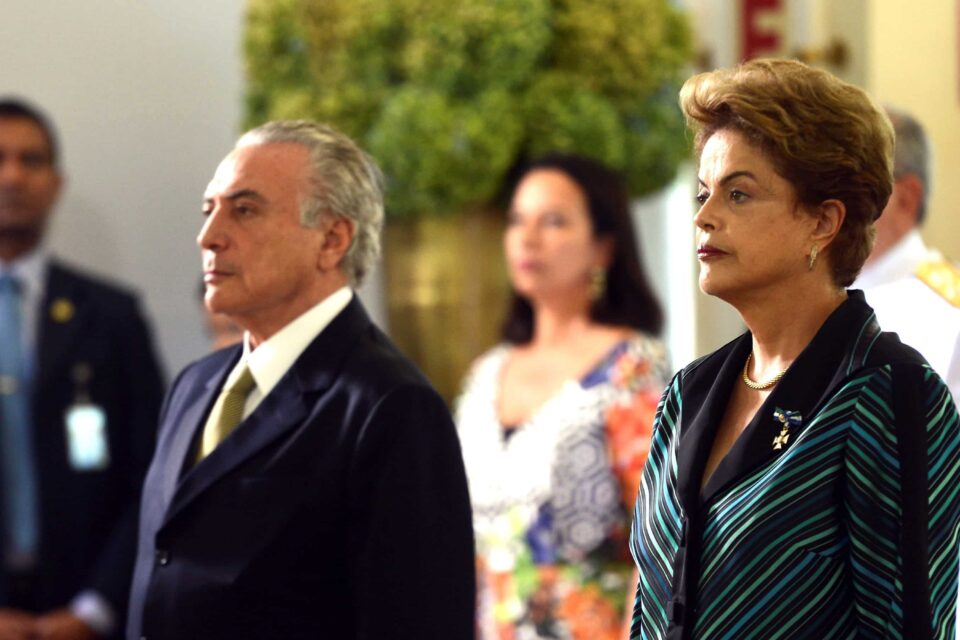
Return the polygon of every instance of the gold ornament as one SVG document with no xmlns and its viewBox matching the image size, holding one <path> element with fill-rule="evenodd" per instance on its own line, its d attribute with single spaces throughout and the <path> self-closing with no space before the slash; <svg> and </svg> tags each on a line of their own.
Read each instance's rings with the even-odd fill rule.
<svg viewBox="0 0 960 640">
<path fill-rule="evenodd" d="M 783 445 L 787 444 L 789 437 L 789 431 L 788 426 L 784 425 L 779 435 L 774 439 L 773 444 L 773 449 L 778 450 L 782 449 Z"/>
<path fill-rule="evenodd" d="M 802 424 L 802 417 L 799 412 L 795 411 L 784 410 L 777 407 L 774 412 L 774 417 L 776 421 L 780 423 L 782 427 L 779 435 L 774 438 L 773 443 L 773 450 L 781 450 L 788 442 L 790 435 L 789 430 L 790 426 L 795 426 L 799 428 Z"/>
<path fill-rule="evenodd" d="M 592 300 L 596 301 L 602 299 L 606 291 L 607 283 L 607 272 L 601 267 L 598 266 L 591 269 L 590 274 L 590 291 Z"/>
<path fill-rule="evenodd" d="M 756 390 L 763 390 L 773 386 L 783 377 L 789 368 L 789 366 L 782 370 L 769 380 L 765 382 L 755 382 L 749 377 L 748 372 L 752 357 L 752 350 L 746 361 L 742 374 L 743 382 L 750 388 Z"/>
<path fill-rule="evenodd" d="M 51 317 L 55 322 L 62 323 L 67 323 L 75 316 L 75 308 L 72 302 L 66 298 L 56 298 L 51 304 L 49 309 Z"/>
</svg>

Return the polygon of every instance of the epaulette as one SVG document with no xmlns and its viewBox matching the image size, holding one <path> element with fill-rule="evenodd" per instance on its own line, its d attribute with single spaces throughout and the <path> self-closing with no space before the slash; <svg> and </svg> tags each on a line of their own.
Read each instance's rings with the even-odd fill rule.
<svg viewBox="0 0 960 640">
<path fill-rule="evenodd" d="M 941 256 L 937 256 L 920 264 L 915 271 L 915 276 L 927 285 L 943 298 L 956 307 L 960 307 L 960 268 L 947 259 Z"/>
</svg>

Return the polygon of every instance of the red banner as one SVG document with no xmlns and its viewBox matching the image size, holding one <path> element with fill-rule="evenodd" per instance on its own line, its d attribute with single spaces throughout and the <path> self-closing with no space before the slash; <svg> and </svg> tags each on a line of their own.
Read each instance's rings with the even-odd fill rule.
<svg viewBox="0 0 960 640">
<path fill-rule="evenodd" d="M 742 0 L 741 7 L 741 19 L 742 59 L 746 60 L 767 55 L 775 55 L 781 50 L 783 35 L 780 31 L 762 27 L 759 23 L 761 15 L 773 12 L 783 12 L 782 0 Z"/>
</svg>

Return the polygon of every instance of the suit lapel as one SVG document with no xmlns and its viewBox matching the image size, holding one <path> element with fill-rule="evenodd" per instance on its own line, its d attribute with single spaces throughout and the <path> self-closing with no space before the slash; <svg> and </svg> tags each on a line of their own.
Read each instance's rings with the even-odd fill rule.
<svg viewBox="0 0 960 640">
<path fill-rule="evenodd" d="M 170 500 L 166 521 L 172 519 L 186 506 L 219 480 L 235 470 L 276 440 L 281 438 L 302 424 L 313 404 L 335 380 L 344 360 L 362 331 L 366 331 L 370 321 L 355 295 L 351 302 L 310 344 L 278 383 L 251 414 L 212 452 L 202 461 L 191 468 L 192 444 L 229 372 L 237 361 L 233 358 L 183 413 L 179 423 L 167 463 L 185 471 Z"/>
<path fill-rule="evenodd" d="M 703 473 L 718 429 L 740 370 L 739 362 L 744 359 L 752 344 L 750 334 L 744 334 L 728 346 L 703 361 L 684 378 L 682 391 L 683 401 L 681 412 L 681 440 L 678 452 L 678 489 L 683 507 L 688 514 L 695 513 L 699 508 Z"/>
<path fill-rule="evenodd" d="M 199 391 L 188 403 L 176 421 L 170 432 L 170 443 L 166 448 L 163 491 L 163 506 L 168 511 L 183 477 L 191 470 L 194 464 L 194 442 L 229 372 L 239 358 L 241 352 L 240 348 L 236 348 L 236 352 L 217 373 L 209 378 L 205 386 L 198 386 Z"/>
<path fill-rule="evenodd" d="M 288 375 L 276 386 L 251 415 L 246 418 L 223 442 L 198 464 L 194 465 L 192 459 L 184 458 L 184 474 L 176 490 L 166 518 L 171 520 L 188 504 L 219 480 L 243 464 L 259 451 L 301 423 L 306 414 L 306 407 L 302 393 Z M 206 411 L 200 412 L 201 418 L 196 428 L 191 430 L 185 453 L 192 458 L 194 451 L 194 435 L 202 428 L 210 407 Z M 208 401 L 210 406 L 219 391 L 219 385 Z"/>
<path fill-rule="evenodd" d="M 76 341 L 89 313 L 89 309 L 83 290 L 72 280 L 64 269 L 55 263 L 50 263 L 47 271 L 44 297 L 38 310 L 37 325 L 37 370 L 35 378 L 36 387 L 41 390 L 44 384 L 52 375 L 63 367 L 72 346 Z"/>
</svg>

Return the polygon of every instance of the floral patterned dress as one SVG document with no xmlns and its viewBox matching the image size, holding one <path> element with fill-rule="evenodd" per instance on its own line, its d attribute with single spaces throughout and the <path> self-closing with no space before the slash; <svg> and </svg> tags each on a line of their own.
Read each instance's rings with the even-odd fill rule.
<svg viewBox="0 0 960 640">
<path fill-rule="evenodd" d="M 648 450 L 652 423 L 667 375 L 665 349 L 660 341 L 638 334 L 615 345 L 585 377 L 569 381 L 525 423 L 509 431 L 500 424 L 496 411 L 500 374 L 512 348 L 502 344 L 475 361 L 457 405 L 457 421 L 473 503 L 479 583 L 478 626 L 480 640 L 533 640 L 543 638 L 566 640 L 616 640 L 622 631 L 624 603 L 635 585 L 629 584 L 633 566 L 627 550 L 628 520 Z"/>
</svg>

